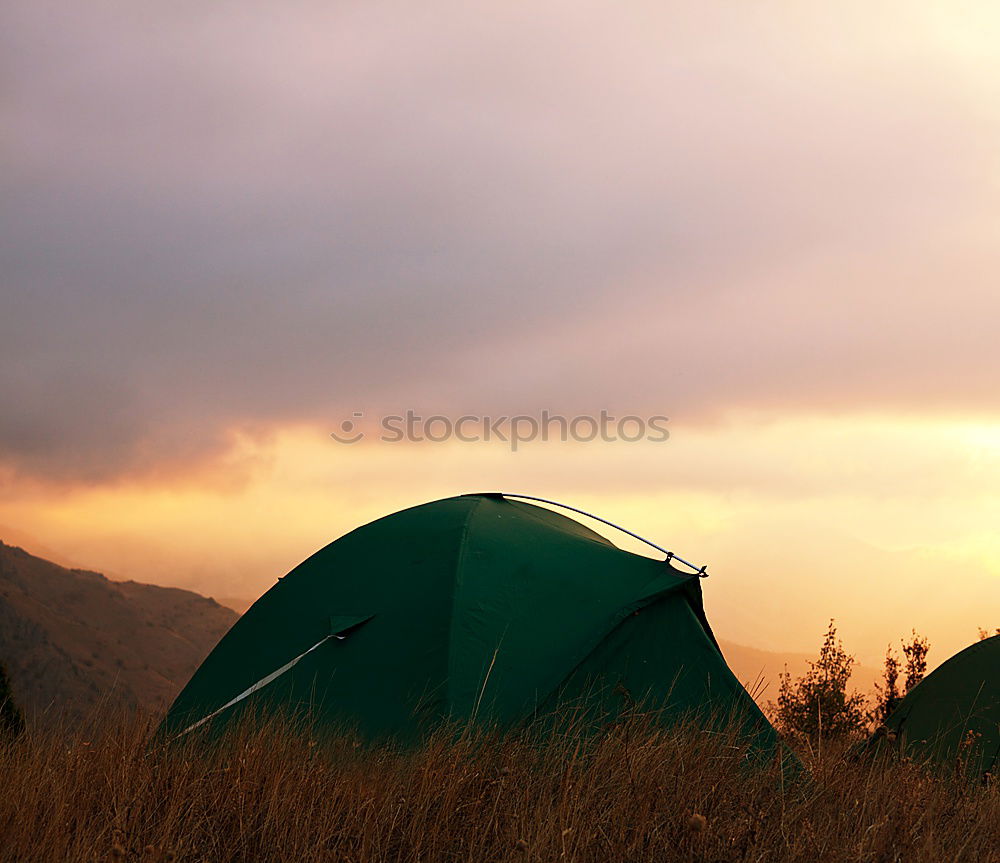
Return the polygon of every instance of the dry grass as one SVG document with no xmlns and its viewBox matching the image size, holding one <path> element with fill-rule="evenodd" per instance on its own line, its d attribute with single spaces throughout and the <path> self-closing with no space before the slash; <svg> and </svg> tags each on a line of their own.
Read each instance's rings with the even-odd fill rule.
<svg viewBox="0 0 1000 863">
<path fill-rule="evenodd" d="M 706 734 L 691 727 L 659 734 L 638 719 L 617 728 L 585 751 L 558 739 L 539 744 L 499 736 L 455 741 L 443 733 L 418 750 L 406 752 L 359 747 L 347 736 L 325 741 L 276 723 L 241 729 L 212 747 L 192 741 L 152 750 L 146 744 L 150 724 L 136 720 L 101 723 L 99 734 L 31 732 L 13 745 L 0 745 L 0 858 L 5 861 L 431 861 L 820 861 L 1000 861 L 1000 795 L 997 790 L 933 777 L 913 765 L 851 760 L 842 751 L 827 750 L 813 760 L 813 778 L 789 782 L 776 767 L 751 768 L 729 735 Z"/>
</svg>

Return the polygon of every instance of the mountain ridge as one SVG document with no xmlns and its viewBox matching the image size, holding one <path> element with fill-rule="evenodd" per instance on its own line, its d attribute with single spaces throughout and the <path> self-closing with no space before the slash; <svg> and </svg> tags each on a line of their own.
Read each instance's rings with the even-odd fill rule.
<svg viewBox="0 0 1000 863">
<path fill-rule="evenodd" d="M 163 710 L 238 616 L 212 599 L 182 589 L 109 579 L 99 572 L 62 566 L 0 541 L 0 660 L 6 664 L 15 698 L 32 720 L 66 716 L 77 720 L 101 704 L 151 711 Z"/>
</svg>

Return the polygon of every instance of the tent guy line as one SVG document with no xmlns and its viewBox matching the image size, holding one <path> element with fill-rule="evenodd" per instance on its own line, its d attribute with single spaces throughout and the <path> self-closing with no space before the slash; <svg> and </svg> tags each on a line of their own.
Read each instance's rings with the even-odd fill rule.
<svg viewBox="0 0 1000 863">
<path fill-rule="evenodd" d="M 269 684 L 293 668 L 299 661 L 331 639 L 336 638 L 341 641 L 345 636 L 331 634 L 326 636 L 308 649 L 266 676 L 260 679 L 245 690 L 217 709 L 185 728 L 172 738 L 176 740 L 201 726 L 231 707 Z"/>
</svg>

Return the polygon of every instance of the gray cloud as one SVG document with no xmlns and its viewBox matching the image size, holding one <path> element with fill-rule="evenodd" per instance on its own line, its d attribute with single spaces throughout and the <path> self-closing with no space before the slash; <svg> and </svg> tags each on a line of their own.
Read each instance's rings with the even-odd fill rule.
<svg viewBox="0 0 1000 863">
<path fill-rule="evenodd" d="M 27 473 L 97 480 L 220 451 L 228 427 L 300 420 L 331 422 L 355 408 L 394 411 L 405 405 L 440 410 L 661 410 L 692 420 L 732 407 L 982 408 L 996 388 L 991 332 L 1000 304 L 990 284 L 998 256 L 988 233 L 998 200 L 991 174 L 1000 116 L 929 22 L 895 4 L 794 4 L 740 10 L 709 4 L 499 4 L 494 10 L 442 3 L 147 4 L 14 2 L 4 12 L 0 160 L 0 399 L 0 457 Z"/>
</svg>

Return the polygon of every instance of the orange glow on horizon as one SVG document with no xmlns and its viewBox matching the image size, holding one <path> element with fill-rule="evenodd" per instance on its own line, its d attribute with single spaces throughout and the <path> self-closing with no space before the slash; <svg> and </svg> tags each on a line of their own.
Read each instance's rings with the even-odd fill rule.
<svg viewBox="0 0 1000 863">
<path fill-rule="evenodd" d="M 704 584 L 710 616 L 721 637 L 769 649 L 809 651 L 829 616 L 838 618 L 847 646 L 874 664 L 887 644 L 914 628 L 931 636 L 939 661 L 976 637 L 976 626 L 994 626 L 988 611 L 1000 607 L 1000 548 L 993 515 L 1000 510 L 1000 426 L 960 420 L 860 416 L 787 418 L 763 422 L 749 414 L 706 429 L 675 427 L 668 444 L 529 444 L 517 453 L 488 444 L 334 444 L 323 429 L 292 425 L 267 436 L 239 437 L 227 460 L 243 467 L 240 483 L 206 482 L 202 465 L 190 477 L 159 484 L 144 479 L 100 488 L 53 489 L 0 503 L 0 523 L 24 531 L 78 563 L 122 577 L 192 588 L 211 595 L 254 597 L 307 555 L 357 525 L 406 506 L 458 493 L 486 490 L 523 491 L 561 500 L 605 516 L 708 567 L 713 576 Z"/>
</svg>

